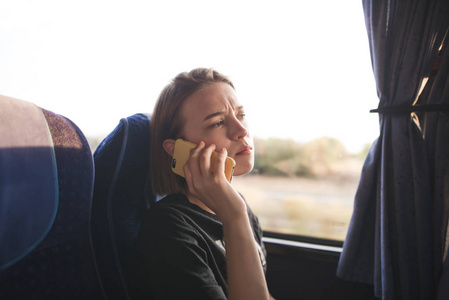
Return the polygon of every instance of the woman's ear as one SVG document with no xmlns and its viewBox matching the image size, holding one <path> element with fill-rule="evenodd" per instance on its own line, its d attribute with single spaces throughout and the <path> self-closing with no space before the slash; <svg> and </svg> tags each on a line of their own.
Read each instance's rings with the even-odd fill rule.
<svg viewBox="0 0 449 300">
<path fill-rule="evenodd" d="M 165 139 L 163 143 L 163 147 L 166 152 L 167 153 L 171 156 L 173 156 L 175 143 L 175 140 L 171 139 Z"/>
</svg>

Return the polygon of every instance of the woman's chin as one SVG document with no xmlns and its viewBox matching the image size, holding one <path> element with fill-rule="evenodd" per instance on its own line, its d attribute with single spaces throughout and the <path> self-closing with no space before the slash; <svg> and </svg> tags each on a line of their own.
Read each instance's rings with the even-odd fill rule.
<svg viewBox="0 0 449 300">
<path fill-rule="evenodd" d="M 236 164 L 233 175 L 236 176 L 244 175 L 250 173 L 253 168 L 254 165 L 251 163 L 252 164 L 247 163 L 249 164 Z"/>
</svg>

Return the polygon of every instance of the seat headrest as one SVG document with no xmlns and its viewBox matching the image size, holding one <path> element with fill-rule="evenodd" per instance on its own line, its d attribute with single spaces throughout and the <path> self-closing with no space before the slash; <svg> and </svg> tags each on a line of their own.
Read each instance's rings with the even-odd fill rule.
<svg viewBox="0 0 449 300">
<path fill-rule="evenodd" d="M 41 110 L 34 104 L 0 95 L 0 246 L 0 270 L 5 269 L 21 259 L 34 249 L 46 236 L 53 224 L 58 207 L 58 181 L 55 154 L 49 128 Z"/>
<path fill-rule="evenodd" d="M 150 120 L 148 115 L 139 113 L 122 119 L 119 124 L 102 142 L 97 148 L 94 154 L 95 167 L 96 171 L 96 184 L 104 187 L 108 187 L 109 197 L 116 197 L 119 193 L 131 194 L 138 199 L 147 199 L 148 204 L 152 202 L 154 198 L 152 191 L 147 187 L 149 168 L 149 147 L 150 139 L 149 124 Z M 134 205 L 130 202 L 129 205 Z"/>
<path fill-rule="evenodd" d="M 155 201 L 155 197 L 149 187 L 149 167 L 150 121 L 148 116 L 144 114 L 136 114 L 127 118 L 123 118 L 118 125 L 103 141 L 97 148 L 94 154 L 95 170 L 95 182 L 92 209 L 92 237 L 99 271 L 108 297 L 124 299 L 128 299 L 132 291 L 134 266 L 133 255 L 134 246 L 143 216 L 151 203 Z"/>
</svg>

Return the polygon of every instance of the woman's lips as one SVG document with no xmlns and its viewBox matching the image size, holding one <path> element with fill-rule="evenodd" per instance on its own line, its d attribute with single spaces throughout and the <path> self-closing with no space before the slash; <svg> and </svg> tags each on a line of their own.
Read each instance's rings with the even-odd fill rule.
<svg viewBox="0 0 449 300">
<path fill-rule="evenodd" d="M 248 155 L 252 154 L 252 147 L 248 146 L 244 146 L 246 147 L 243 147 L 239 150 L 240 151 L 235 154 L 237 155 Z"/>
</svg>

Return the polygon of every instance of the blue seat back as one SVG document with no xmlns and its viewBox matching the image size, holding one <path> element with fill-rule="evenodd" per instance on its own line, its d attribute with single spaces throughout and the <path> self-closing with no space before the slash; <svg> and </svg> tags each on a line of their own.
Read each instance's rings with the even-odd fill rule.
<svg viewBox="0 0 449 300">
<path fill-rule="evenodd" d="M 144 114 L 136 114 L 127 118 L 122 119 L 116 128 L 103 140 L 94 153 L 95 171 L 95 181 L 92 217 L 92 228 L 94 247 L 102 280 L 108 299 L 134 299 L 134 287 L 135 279 L 134 274 L 133 249 L 143 215 L 155 198 L 149 187 L 149 145 L 150 141 L 149 124 L 149 117 Z"/>
<path fill-rule="evenodd" d="M 1 221 L 0 239 L 1 247 L 8 245 L 21 249 L 16 256 L 3 260 L 0 272 L 0 299 L 103 299 L 104 295 L 96 268 L 89 229 L 89 225 L 93 188 L 93 160 L 89 145 L 83 134 L 76 125 L 64 117 L 36 107 L 31 103 L 0 96 L 0 111 L 10 111 L 0 117 L 0 126 L 15 124 L 13 120 L 20 119 L 21 126 L 9 126 L 7 132 L 0 130 L 0 139 L 23 139 L 17 147 L 1 147 L 0 152 L 0 169 L 6 170 L 15 176 L 0 175 L 0 216 L 9 215 L 5 222 Z M 42 139 L 48 139 L 46 146 L 36 147 L 34 143 L 29 143 L 30 134 L 37 125 L 47 129 L 40 133 Z M 16 243 L 22 236 L 31 236 L 30 240 Z M 29 234 L 38 226 L 37 233 Z M 36 181 L 43 191 L 36 188 Z M 23 219 L 18 223 L 13 219 Z"/>
</svg>

